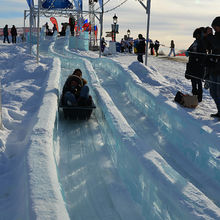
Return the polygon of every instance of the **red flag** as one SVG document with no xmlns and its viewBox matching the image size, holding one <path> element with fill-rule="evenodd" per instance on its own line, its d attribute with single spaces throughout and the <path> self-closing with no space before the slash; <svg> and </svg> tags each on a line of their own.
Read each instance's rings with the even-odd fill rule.
<svg viewBox="0 0 220 220">
<path fill-rule="evenodd" d="M 176 54 L 176 56 L 185 56 L 187 55 L 183 52 Z"/>
<path fill-rule="evenodd" d="M 86 23 L 82 26 L 84 32 L 85 31 L 89 31 L 91 29 L 91 25 L 88 23 Z"/>
<path fill-rule="evenodd" d="M 50 20 L 52 23 L 56 25 L 57 31 L 58 32 L 59 32 L 58 25 L 56 18 L 52 17 L 51 16 Z"/>
<path fill-rule="evenodd" d="M 76 20 L 75 25 L 75 31 L 76 33 L 78 29 L 78 25 Z"/>
</svg>

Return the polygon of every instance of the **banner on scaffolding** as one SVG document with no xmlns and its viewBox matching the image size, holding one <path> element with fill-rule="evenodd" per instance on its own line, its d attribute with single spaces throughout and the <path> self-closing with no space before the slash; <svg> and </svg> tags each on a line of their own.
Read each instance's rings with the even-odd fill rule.
<svg viewBox="0 0 220 220">
<path fill-rule="evenodd" d="M 51 16 L 50 20 L 52 23 L 56 25 L 57 32 L 59 32 L 58 24 L 56 18 L 52 17 Z"/>
<path fill-rule="evenodd" d="M 99 0 L 99 4 L 102 9 L 103 6 L 103 0 Z"/>
<path fill-rule="evenodd" d="M 82 0 L 74 0 L 74 3 L 77 10 L 81 10 L 82 12 L 82 6 L 83 8 L 82 4 Z"/>
<path fill-rule="evenodd" d="M 50 9 L 62 9 L 69 8 L 73 8 L 73 7 L 72 3 L 68 0 L 46 0 L 42 5 L 43 8 Z"/>
<path fill-rule="evenodd" d="M 35 5 L 34 4 L 33 0 L 27 0 L 27 2 L 29 6 L 29 8 L 31 8 Z"/>
</svg>

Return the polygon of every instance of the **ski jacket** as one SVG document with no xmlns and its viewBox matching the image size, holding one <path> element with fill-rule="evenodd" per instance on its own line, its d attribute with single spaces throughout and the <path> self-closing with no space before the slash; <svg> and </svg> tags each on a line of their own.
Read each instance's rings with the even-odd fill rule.
<svg viewBox="0 0 220 220">
<path fill-rule="evenodd" d="M 172 40 L 170 48 L 175 48 L 175 45 L 173 41 Z"/>
<path fill-rule="evenodd" d="M 71 32 L 74 32 L 75 24 L 75 18 L 74 17 L 70 17 L 69 19 L 69 23 Z"/>
<path fill-rule="evenodd" d="M 4 27 L 3 32 L 4 36 L 8 36 L 9 35 L 8 31 L 8 27 Z"/>
<path fill-rule="evenodd" d="M 154 44 L 154 47 L 156 51 L 158 50 L 160 45 L 159 41 L 156 40 Z"/>
<path fill-rule="evenodd" d="M 139 55 L 144 54 L 145 54 L 145 49 L 146 43 L 145 45 L 145 40 L 146 39 L 142 38 L 138 40 L 137 47 L 137 54 L 141 54 Z"/>
<path fill-rule="evenodd" d="M 69 25 L 71 26 L 75 26 L 75 18 L 74 17 L 70 17 L 69 20 Z"/>
<path fill-rule="evenodd" d="M 206 54 L 206 50 L 203 41 L 200 39 L 196 39 L 188 49 L 187 51 L 189 52 L 189 60 L 186 66 L 186 78 L 189 79 L 194 79 L 194 77 L 201 78 L 205 77 L 204 76 L 205 66 Z"/>
<path fill-rule="evenodd" d="M 68 77 L 63 87 L 63 92 L 62 90 L 63 95 L 68 91 L 69 91 L 78 96 L 79 96 L 80 91 L 83 85 L 83 83 L 81 79 L 79 79 L 81 78 L 75 75 L 71 75 L 69 76 Z M 73 88 L 72 89 L 71 82 L 73 81 L 77 82 L 77 87 Z"/>
<path fill-rule="evenodd" d="M 53 27 L 53 34 L 56 30 L 57 32 L 57 29 L 55 25 Z"/>
<path fill-rule="evenodd" d="M 220 75 L 220 32 L 216 32 L 215 35 L 211 35 L 211 34 L 207 36 L 206 43 L 207 43 L 207 47 L 211 52 L 212 53 L 208 55 L 207 63 L 209 72 L 210 73 L 216 74 Z M 215 56 L 216 55 L 218 56 Z"/>
<path fill-rule="evenodd" d="M 11 35 L 13 36 L 17 36 L 17 31 L 15 27 L 13 26 L 11 29 Z"/>
</svg>

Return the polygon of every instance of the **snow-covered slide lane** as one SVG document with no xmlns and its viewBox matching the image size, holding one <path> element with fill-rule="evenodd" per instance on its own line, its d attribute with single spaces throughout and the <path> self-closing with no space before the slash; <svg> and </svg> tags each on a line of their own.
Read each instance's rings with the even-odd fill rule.
<svg viewBox="0 0 220 220">
<path fill-rule="evenodd" d="M 61 184 L 64 198 L 70 219 L 109 219 L 143 219 L 140 214 L 135 204 L 127 190 L 124 183 L 121 181 L 117 171 L 112 164 L 109 152 L 107 151 L 108 147 L 111 143 L 105 142 L 102 136 L 102 127 L 97 121 L 94 114 L 91 117 L 89 121 L 80 121 L 76 122 L 72 121 L 67 121 L 63 119 L 62 114 L 60 114 L 58 129 L 55 133 L 55 152 L 58 170 L 59 180 Z M 83 59 L 77 59 L 71 60 L 59 55 L 61 62 L 60 91 L 68 75 L 71 74 L 74 68 L 81 68 L 86 75 Z M 53 55 L 58 55 L 51 47 L 50 49 Z M 85 74 L 84 78 L 88 78 Z"/>
<path fill-rule="evenodd" d="M 140 82 L 134 74 L 130 71 L 111 60 L 107 59 L 102 59 L 101 61 L 95 60 L 93 64 L 102 85 L 108 92 L 121 112 L 140 138 L 152 146 L 166 159 L 166 161 L 182 175 L 188 179 L 218 205 L 220 204 L 219 195 L 216 191 L 219 192 L 220 172 L 219 174 L 220 162 L 216 157 L 219 153 L 216 145 L 217 141 L 215 136 L 212 137 L 213 142 L 209 142 L 211 134 L 204 129 L 198 126 L 197 121 L 187 114 L 180 109 L 177 110 L 178 106 L 174 102 L 167 100 L 159 95 L 159 91 Z M 139 150 L 144 152 L 145 148 Z M 182 114 L 177 114 L 180 110 Z M 184 120 L 181 116 L 184 115 Z"/>
<path fill-rule="evenodd" d="M 111 145 L 112 149 L 109 149 L 115 166 L 118 170 L 125 183 L 126 183 L 133 198 L 141 207 L 144 218 L 157 219 L 171 218 L 172 219 L 193 219 L 202 218 L 206 219 L 219 218 L 220 210 L 216 205 L 188 181 L 176 172 L 153 148 L 153 147 L 146 142 L 141 141 L 135 132 L 130 126 L 115 105 L 109 95 L 100 84 L 100 80 L 90 63 L 85 60 L 90 75 L 93 88 L 96 95 L 98 104 L 103 112 L 106 119 L 105 128 L 106 138 L 108 138 L 108 132 L 114 133 L 113 134 L 115 144 Z M 144 155 L 139 149 L 145 149 Z M 101 118 L 97 116 L 97 121 Z"/>
<path fill-rule="evenodd" d="M 156 162 L 155 164 L 156 159 L 152 161 L 153 157 L 148 160 L 149 165 L 148 169 L 142 167 L 144 163 L 140 162 L 141 155 L 137 156 L 138 152 L 137 149 L 132 147 L 135 153 L 131 153 L 128 146 L 136 146 L 140 147 L 143 146 L 135 136 L 135 140 L 128 143 L 120 143 L 130 138 L 130 131 L 136 136 L 134 132 L 130 127 L 119 111 L 115 116 L 116 111 L 111 112 L 114 107 L 114 105 L 109 97 L 110 102 L 106 107 L 106 104 L 102 104 L 108 95 L 99 84 L 96 96 L 98 96 L 97 103 L 101 108 L 104 113 L 106 120 L 110 123 L 105 123 L 105 126 L 110 127 L 105 130 L 107 140 L 108 138 L 108 133 L 114 131 L 113 135 L 116 142 L 114 148 L 110 149 L 114 163 L 120 174 L 124 179 L 129 188 L 134 200 L 139 203 L 140 207 L 142 207 L 142 212 L 144 217 L 150 216 L 154 219 L 159 219 L 169 215 L 173 218 L 176 217 L 186 219 L 186 216 L 190 216 L 193 215 L 195 220 L 197 215 L 203 215 L 207 218 L 204 213 L 200 212 L 199 204 L 190 197 L 188 198 L 181 198 L 180 194 L 185 194 L 176 188 L 176 195 L 172 198 L 166 193 L 171 191 L 175 192 L 175 187 L 171 184 L 165 189 L 159 185 L 164 178 L 167 183 L 167 176 L 178 176 L 179 181 L 172 181 L 175 182 L 179 182 L 182 190 L 182 183 L 186 182 L 190 187 L 194 193 L 198 194 L 199 201 L 205 201 L 205 206 L 209 207 L 213 206 L 214 210 L 218 212 L 218 208 L 207 198 L 200 192 L 172 169 L 154 149 L 150 155 L 156 155 L 155 157 L 164 162 L 165 167 L 169 167 L 169 174 L 164 175 L 164 173 L 160 170 L 164 170 L 163 166 L 159 168 Z M 87 60 L 86 63 L 89 75 L 94 72 L 91 65 Z M 159 172 L 158 176 L 152 173 L 150 175 L 147 170 L 152 170 L 152 165 Z M 98 81 L 96 75 L 89 80 L 93 81 L 92 86 L 93 90 L 96 91 L 95 81 Z M 177 201 L 183 204 L 182 201 L 188 202 L 191 204 L 187 207 L 182 207 Z M 126 126 L 122 125 L 123 129 L 119 131 L 120 126 L 117 123 L 125 121 Z M 185 210 L 189 208 L 194 210 L 192 215 L 189 210 Z M 197 206 L 198 210 L 198 213 L 194 212 Z M 77 58 L 75 57 L 71 57 L 71 61 Z M 161 188 L 163 191 L 156 191 Z M 152 204 L 156 207 L 152 209 Z M 97 117 L 98 120 L 103 117 Z M 152 195 L 147 197 L 148 193 Z M 105 94 L 103 98 L 101 94 Z M 116 122 L 115 126 L 112 122 Z M 168 201 L 172 202 L 168 205 Z M 176 207 L 181 207 L 180 209 Z M 144 173 L 147 172 L 147 175 Z"/>
<path fill-rule="evenodd" d="M 207 196 L 219 206 L 220 204 L 219 190 L 220 174 L 219 170 L 220 166 L 220 161 L 217 157 L 219 154 L 216 137 L 208 132 L 207 126 L 202 128 L 198 125 L 197 121 L 187 114 L 184 110 L 179 108 L 172 100 L 170 101 L 160 95 L 159 91 L 150 85 L 141 82 L 136 75 L 132 71 L 114 61 L 105 58 L 99 59 L 85 57 L 91 61 L 103 87 L 107 90 L 115 103 L 130 125 L 141 138 L 154 147 L 165 159 L 169 164 L 183 176 L 188 179 Z M 66 49 L 66 53 L 73 58 L 78 57 L 77 53 L 72 52 Z M 137 71 L 145 67 L 137 63 L 135 65 L 140 65 Z M 149 73 L 150 69 L 144 70 Z M 144 152 L 146 149 L 140 149 Z"/>
</svg>

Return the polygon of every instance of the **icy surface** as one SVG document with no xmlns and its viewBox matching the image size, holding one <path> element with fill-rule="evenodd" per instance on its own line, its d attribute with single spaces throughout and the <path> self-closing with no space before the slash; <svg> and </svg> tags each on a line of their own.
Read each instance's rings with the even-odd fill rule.
<svg viewBox="0 0 220 220">
<path fill-rule="evenodd" d="M 33 57 L 27 54 L 28 50 L 25 45 L 0 45 L 2 51 L 0 55 L 2 84 L 3 92 L 2 98 L 3 110 L 3 129 L 0 134 L 1 141 L 0 168 L 0 210 L 2 219 L 107 219 L 215 219 L 220 219 L 220 203 L 219 144 L 220 122 L 210 118 L 209 114 L 215 112 L 215 106 L 207 91 L 204 91 L 204 100 L 195 110 L 182 108 L 172 101 L 177 90 L 190 93 L 191 87 L 190 82 L 184 79 L 185 63 L 149 56 L 148 68 L 136 61 L 136 56 L 117 54 L 113 56 L 99 58 L 97 53 L 86 51 L 71 50 L 68 37 L 55 38 L 41 38 L 40 51 L 40 64 L 36 64 Z M 64 120 L 62 113 L 57 111 L 57 99 L 66 79 L 77 67 L 83 71 L 83 77 L 87 79 L 91 94 L 97 107 L 88 121 L 70 121 Z M 36 53 L 35 45 L 32 52 Z"/>
</svg>

